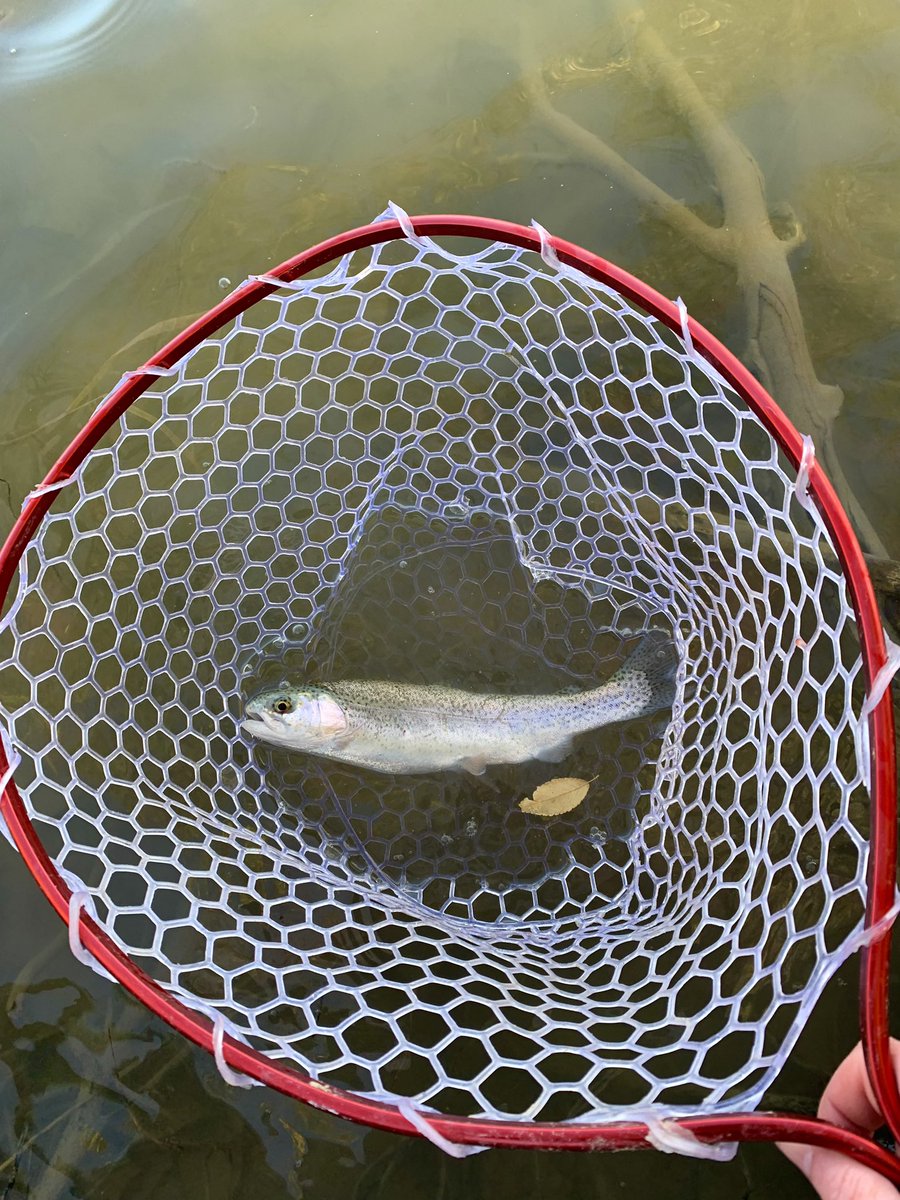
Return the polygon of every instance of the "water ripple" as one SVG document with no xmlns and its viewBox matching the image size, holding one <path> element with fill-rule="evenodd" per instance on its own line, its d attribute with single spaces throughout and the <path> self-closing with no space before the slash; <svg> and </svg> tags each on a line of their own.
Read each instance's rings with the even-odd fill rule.
<svg viewBox="0 0 900 1200">
<path fill-rule="evenodd" d="M 16 0 L 0 10 L 0 79 L 7 82 L 32 80 L 78 69 L 97 58 L 143 5 L 144 0 L 82 0 L 73 4 L 67 0 L 47 0 L 42 4 L 18 4 Z"/>
</svg>

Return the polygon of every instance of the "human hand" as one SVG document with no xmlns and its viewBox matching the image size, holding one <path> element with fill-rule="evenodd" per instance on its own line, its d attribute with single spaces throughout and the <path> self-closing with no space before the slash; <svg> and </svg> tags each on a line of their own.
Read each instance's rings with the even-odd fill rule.
<svg viewBox="0 0 900 1200">
<path fill-rule="evenodd" d="M 780 1149 L 804 1174 L 823 1200 L 897 1200 L 897 1190 L 890 1181 L 840 1152 L 802 1144 L 778 1143 Z M 818 1107 L 818 1117 L 848 1130 L 869 1136 L 884 1123 L 871 1088 L 861 1045 L 857 1045 L 836 1070 L 826 1087 Z M 891 1038 L 890 1051 L 895 1072 L 900 1079 L 900 1042 Z"/>
</svg>

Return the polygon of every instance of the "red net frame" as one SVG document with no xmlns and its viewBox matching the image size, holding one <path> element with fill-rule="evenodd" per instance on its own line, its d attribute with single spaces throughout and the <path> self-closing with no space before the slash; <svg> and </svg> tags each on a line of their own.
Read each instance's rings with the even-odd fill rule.
<svg viewBox="0 0 900 1200">
<path fill-rule="evenodd" d="M 399 220 L 382 220 L 333 237 L 284 262 L 262 279 L 248 281 L 126 377 L 84 426 L 29 498 L 0 552 L 0 597 L 6 602 L 20 559 L 53 502 L 57 488 L 71 478 L 97 443 L 133 402 L 147 390 L 159 368 L 170 368 L 202 341 L 278 287 L 278 281 L 291 282 L 351 252 L 407 236 Z M 888 987 L 890 960 L 889 914 L 894 903 L 897 847 L 896 775 L 893 710 L 889 691 L 868 715 L 873 817 L 865 928 L 883 930 L 870 938 L 861 953 L 860 1027 L 869 1077 L 877 1103 L 895 1137 L 900 1135 L 900 1095 L 889 1052 Z M 781 1140 L 838 1149 L 900 1184 L 900 1161 L 865 1137 L 809 1117 L 751 1112 L 681 1118 L 676 1123 L 702 1143 Z M 563 1125 L 434 1116 L 428 1122 L 437 1135 L 460 1145 L 586 1150 L 648 1147 L 648 1127 L 641 1123 Z M 829 481 L 814 461 L 809 467 L 809 494 L 834 542 L 848 586 L 858 626 L 867 690 L 888 659 L 883 629 L 862 552 L 847 517 Z M 385 1130 L 422 1136 L 400 1109 L 317 1083 L 297 1070 L 277 1064 L 226 1035 L 220 1050 L 226 1065 L 284 1093 L 339 1116 Z M 213 1023 L 176 1001 L 131 962 L 86 913 L 78 929 L 85 948 L 118 982 L 179 1032 L 209 1052 L 215 1052 Z M 691 318 L 684 318 L 695 350 L 709 361 L 748 405 L 798 471 L 803 460 L 803 438 L 759 383 L 718 340 Z M 0 812 L 31 873 L 59 916 L 69 921 L 71 892 L 57 871 L 30 822 L 12 776 L 13 764 L 0 744 L 0 773 L 6 782 L 0 801 Z M 611 263 L 561 239 L 551 237 L 549 244 L 562 262 L 615 289 L 678 334 L 685 329 L 682 310 L 652 288 Z M 423 236 L 461 236 L 500 242 L 541 252 L 541 236 L 536 230 L 503 221 L 455 215 L 430 215 L 413 218 L 414 233 Z"/>
</svg>

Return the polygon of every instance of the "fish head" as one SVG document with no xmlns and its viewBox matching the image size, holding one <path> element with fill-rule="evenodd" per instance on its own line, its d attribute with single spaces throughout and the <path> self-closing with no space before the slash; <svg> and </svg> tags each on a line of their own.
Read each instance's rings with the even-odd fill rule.
<svg viewBox="0 0 900 1200">
<path fill-rule="evenodd" d="M 289 748 L 314 750 L 328 743 L 347 729 L 347 715 L 337 699 L 323 688 L 283 685 L 262 690 L 246 702 L 243 729 L 252 736 Z"/>
</svg>

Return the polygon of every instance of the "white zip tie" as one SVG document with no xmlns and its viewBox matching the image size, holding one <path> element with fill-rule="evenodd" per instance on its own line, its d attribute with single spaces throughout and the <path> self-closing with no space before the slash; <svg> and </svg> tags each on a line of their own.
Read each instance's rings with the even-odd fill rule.
<svg viewBox="0 0 900 1200">
<path fill-rule="evenodd" d="M 376 222 L 392 219 L 397 221 L 406 239 L 420 250 L 429 250 L 433 248 L 431 240 L 416 233 L 411 220 L 407 212 L 392 201 L 389 201 L 386 210 L 376 218 Z"/>
<path fill-rule="evenodd" d="M 891 908 L 872 926 L 863 928 L 849 938 L 840 949 L 848 957 L 864 947 L 868 946 L 880 940 L 888 934 L 900 913 L 900 890 L 895 888 L 895 900 Z"/>
<path fill-rule="evenodd" d="M 176 371 L 180 365 L 177 363 L 170 367 L 147 365 L 132 371 L 125 372 L 120 378 L 116 386 L 99 401 L 93 410 L 92 417 L 96 416 L 109 400 L 112 393 L 124 384 L 136 378 L 142 378 L 147 376 L 156 378 L 166 376 Z"/>
<path fill-rule="evenodd" d="M 871 688 L 861 708 L 859 721 L 866 721 L 871 713 L 879 704 L 886 693 L 895 675 L 900 669 L 900 645 L 893 642 L 885 632 L 886 660 L 873 679 Z"/>
<path fill-rule="evenodd" d="M 536 219 L 532 219 L 531 226 L 538 234 L 540 241 L 540 255 L 545 264 L 591 293 L 595 293 L 598 289 L 615 301 L 621 301 L 621 297 L 615 289 L 594 279 L 578 267 L 562 261 L 552 243 L 552 238 L 547 229 L 540 224 Z M 470 259 L 477 259 L 480 254 L 473 254 Z M 490 251 L 493 247 L 489 247 L 487 252 L 479 252 L 482 254 Z M 502 243 L 493 243 L 494 246 Z"/>
<path fill-rule="evenodd" d="M 22 759 L 16 748 L 9 741 L 8 736 L 3 730 L 3 740 L 8 764 L 6 769 L 0 777 L 0 795 L 2 795 L 11 779 L 15 771 L 21 763 Z"/>
<path fill-rule="evenodd" d="M 871 762 L 869 730 L 869 716 L 882 700 L 894 676 L 900 668 L 900 647 L 889 638 L 885 631 L 886 660 L 873 679 L 871 689 L 863 701 L 855 730 L 856 750 L 862 781 L 867 791 L 871 793 Z"/>
<path fill-rule="evenodd" d="M 161 377 L 169 374 L 174 368 L 170 367 L 168 368 L 160 366 L 145 365 L 138 369 L 124 373 L 120 380 L 120 384 L 131 380 L 135 378 L 147 376 L 157 377 Z"/>
<path fill-rule="evenodd" d="M 871 797 L 871 770 L 869 732 L 868 720 L 857 722 L 855 729 L 855 744 L 861 782 Z"/>
<path fill-rule="evenodd" d="M 256 1086 L 262 1086 L 260 1081 L 244 1074 L 233 1070 L 225 1060 L 223 1047 L 224 1035 L 226 1031 L 226 1024 L 224 1016 L 219 1012 L 212 1018 L 213 1022 L 212 1044 L 214 1059 L 218 1070 L 222 1078 L 228 1085 L 238 1088 L 246 1089 Z"/>
<path fill-rule="evenodd" d="M 0 780 L 0 797 L 4 793 L 15 771 L 22 761 L 21 756 L 9 740 L 4 730 L 2 736 L 8 764 Z M 0 832 L 17 852 L 18 848 L 14 840 L 5 818 L 0 811 Z"/>
<path fill-rule="evenodd" d="M 81 469 L 80 465 L 72 474 L 62 479 L 49 483 L 42 483 L 31 490 L 25 497 L 22 503 L 21 509 L 24 510 L 30 501 L 41 496 L 57 492 L 75 482 L 79 477 Z"/>
<path fill-rule="evenodd" d="M 458 1159 L 462 1159 L 481 1152 L 490 1148 L 485 1146 L 474 1146 L 457 1144 L 444 1137 L 424 1116 L 421 1112 L 415 1109 L 409 1100 L 402 1099 L 397 1102 L 397 1109 L 410 1125 L 415 1129 L 427 1140 L 451 1157 Z"/>
<path fill-rule="evenodd" d="M 817 516 L 817 509 L 809 493 L 809 472 L 816 461 L 814 443 L 812 437 L 804 434 L 802 440 L 803 447 L 799 469 L 793 490 L 795 498 L 809 512 Z"/>
<path fill-rule="evenodd" d="M 250 276 L 248 282 L 258 282 L 290 291 L 299 291 L 308 290 L 309 286 L 309 282 L 304 276 L 296 280 L 288 281 L 282 280 L 275 276 L 268 274 L 260 274 L 258 275 Z"/>
<path fill-rule="evenodd" d="M 548 266 L 558 271 L 562 271 L 563 267 L 560 261 L 557 253 L 551 242 L 551 237 L 548 231 L 541 225 L 536 220 L 532 219 L 531 226 L 538 234 L 540 239 L 540 255 L 544 263 Z"/>
<path fill-rule="evenodd" d="M 729 391 L 733 392 L 733 386 L 710 361 L 701 354 L 695 347 L 689 326 L 689 316 L 686 305 L 682 298 L 678 297 L 675 302 L 676 307 L 679 313 L 682 337 L 686 355 L 721 392 Z"/>
<path fill-rule="evenodd" d="M 87 908 L 90 915 L 96 920 L 92 897 L 88 891 L 83 889 L 73 889 L 70 895 L 68 909 L 68 939 L 70 951 L 77 961 L 86 966 L 102 977 L 116 983 L 115 977 L 109 973 L 95 957 L 84 947 L 80 937 L 80 921 L 82 908 Z"/>
<path fill-rule="evenodd" d="M 689 327 L 688 314 L 686 304 L 679 295 L 675 302 L 680 317 L 682 336 L 687 354 L 692 360 L 696 360 L 697 357 Z"/>
<path fill-rule="evenodd" d="M 348 277 L 350 265 L 350 254 L 344 254 L 338 262 L 333 271 L 325 277 L 317 282 L 321 283 L 334 284 L 346 282 Z M 361 270 L 354 278 L 354 281 L 364 278 L 370 273 L 373 268 L 369 265 Z"/>
<path fill-rule="evenodd" d="M 289 291 L 294 292 L 308 292 L 317 287 L 342 283 L 347 280 L 350 264 L 350 254 L 345 253 L 339 260 L 334 269 L 326 275 L 311 279 L 306 276 L 301 276 L 296 280 L 287 281 L 268 273 L 263 273 L 249 276 L 245 284 L 258 282 Z M 361 279 L 370 273 L 372 266 L 367 266 L 354 276 L 354 280 Z"/>
<path fill-rule="evenodd" d="M 680 1125 L 674 1120 L 646 1116 L 639 1119 L 647 1126 L 648 1131 L 645 1139 L 653 1148 L 664 1153 L 723 1162 L 731 1161 L 735 1157 L 738 1148 L 736 1142 L 725 1142 L 713 1144 L 704 1143 L 689 1130 Z"/>
</svg>

